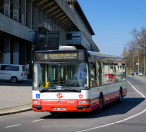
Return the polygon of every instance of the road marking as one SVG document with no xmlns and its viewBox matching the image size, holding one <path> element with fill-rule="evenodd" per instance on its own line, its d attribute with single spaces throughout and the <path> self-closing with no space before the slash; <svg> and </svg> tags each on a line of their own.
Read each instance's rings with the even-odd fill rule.
<svg viewBox="0 0 146 132">
<path fill-rule="evenodd" d="M 44 120 L 45 119 L 38 119 L 40 120 L 35 120 L 31 122 L 36 122 Z"/>
<path fill-rule="evenodd" d="M 20 126 L 22 124 L 18 124 L 14 125 L 5 127 L 6 128 L 10 128 Z"/>
<path fill-rule="evenodd" d="M 136 89 L 129 81 L 127 81 L 132 87 L 135 91 L 139 93 L 143 98 L 146 98 L 143 94 Z"/>
<path fill-rule="evenodd" d="M 109 126 L 123 122 L 133 118 L 142 114 L 146 112 L 146 109 L 145 109 L 139 113 L 124 119 L 119 121 L 107 124 L 100 126 L 91 128 L 84 130 L 76 131 L 79 132 L 84 132 L 93 130 L 101 128 L 108 126 Z M 127 82 L 131 85 L 133 89 L 137 92 L 146 100 L 146 97 L 140 92 L 127 80 Z"/>
</svg>

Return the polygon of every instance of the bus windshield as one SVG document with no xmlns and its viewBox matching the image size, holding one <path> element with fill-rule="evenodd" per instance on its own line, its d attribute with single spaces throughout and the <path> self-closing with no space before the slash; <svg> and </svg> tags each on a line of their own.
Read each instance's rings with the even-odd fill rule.
<svg viewBox="0 0 146 132">
<path fill-rule="evenodd" d="M 83 89 L 87 88 L 87 63 L 84 62 L 80 63 L 75 63 L 71 62 L 73 63 L 48 63 L 50 64 L 35 63 L 34 66 L 33 85 L 33 89 L 45 89 L 43 88 L 52 89 L 64 89 L 68 88 L 75 89 Z"/>
</svg>

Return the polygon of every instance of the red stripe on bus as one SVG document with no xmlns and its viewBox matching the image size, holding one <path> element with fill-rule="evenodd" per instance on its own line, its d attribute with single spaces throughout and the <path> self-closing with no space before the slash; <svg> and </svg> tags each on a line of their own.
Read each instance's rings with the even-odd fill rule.
<svg viewBox="0 0 146 132">
<path fill-rule="evenodd" d="M 57 100 L 53 99 L 55 100 L 40 99 L 39 102 L 40 100 L 40 105 L 32 104 L 34 106 L 42 106 L 41 110 L 37 110 L 37 108 L 33 108 L 34 111 L 42 111 L 46 112 L 44 111 L 53 112 L 89 112 L 94 110 L 95 109 L 99 108 L 99 98 L 97 98 L 92 100 L 88 99 L 71 99 L 65 100 L 59 99 Z M 112 93 L 104 96 L 104 105 L 108 104 L 119 99 L 120 97 L 120 91 L 119 91 Z M 87 106 L 90 105 L 90 108 L 86 108 L 80 109 L 76 108 L 76 106 Z M 78 104 L 78 101 L 89 101 L 89 104 Z M 126 96 L 127 93 L 127 89 L 124 89 L 123 92 L 123 97 Z M 53 108 L 65 108 L 65 110 L 53 110 Z M 38 99 L 34 99 L 31 101 L 38 101 Z"/>
</svg>

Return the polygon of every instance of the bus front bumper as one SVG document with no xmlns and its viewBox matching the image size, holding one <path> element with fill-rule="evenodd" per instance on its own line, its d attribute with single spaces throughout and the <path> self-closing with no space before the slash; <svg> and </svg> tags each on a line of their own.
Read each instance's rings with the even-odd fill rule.
<svg viewBox="0 0 146 132">
<path fill-rule="evenodd" d="M 62 101 L 55 100 L 49 101 L 51 100 L 41 100 L 39 105 L 33 104 L 32 105 L 33 111 L 37 111 L 44 112 L 48 111 L 49 112 L 90 112 L 91 110 L 90 104 L 81 104 L 81 105 L 77 103 L 79 101 L 77 100 L 60 100 Z"/>
</svg>

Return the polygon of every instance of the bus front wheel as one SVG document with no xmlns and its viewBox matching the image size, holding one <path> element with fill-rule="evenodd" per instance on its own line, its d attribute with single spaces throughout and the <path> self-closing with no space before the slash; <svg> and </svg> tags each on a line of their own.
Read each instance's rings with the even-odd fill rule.
<svg viewBox="0 0 146 132">
<path fill-rule="evenodd" d="M 102 112 L 104 103 L 103 98 L 103 96 L 100 96 L 99 101 L 99 107 L 98 111 L 100 111 L 98 113 Z"/>
<path fill-rule="evenodd" d="M 104 103 L 103 97 L 102 94 L 99 98 L 99 109 L 98 107 L 95 111 L 95 113 L 101 113 L 103 109 Z"/>
</svg>

